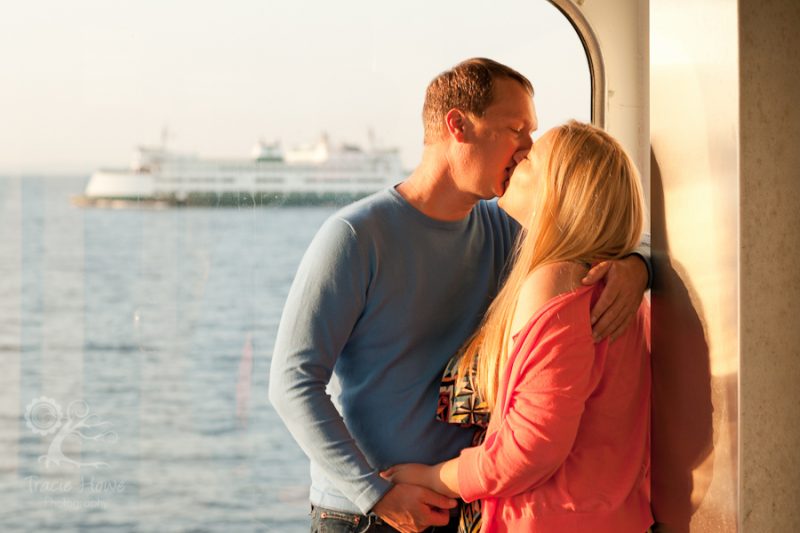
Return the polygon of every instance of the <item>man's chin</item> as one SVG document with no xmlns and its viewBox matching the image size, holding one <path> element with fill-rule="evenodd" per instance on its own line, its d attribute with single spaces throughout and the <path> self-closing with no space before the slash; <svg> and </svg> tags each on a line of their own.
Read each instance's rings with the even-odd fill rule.
<svg viewBox="0 0 800 533">
<path fill-rule="evenodd" d="M 506 178 L 500 182 L 496 182 L 490 189 L 486 189 L 480 194 L 480 198 L 484 200 L 490 200 L 502 197 L 505 193 L 508 188 L 510 182 L 508 178 Z"/>
<path fill-rule="evenodd" d="M 493 191 L 493 197 L 500 198 L 505 194 L 508 188 L 510 182 L 509 179 L 506 179 L 496 187 Z"/>
</svg>

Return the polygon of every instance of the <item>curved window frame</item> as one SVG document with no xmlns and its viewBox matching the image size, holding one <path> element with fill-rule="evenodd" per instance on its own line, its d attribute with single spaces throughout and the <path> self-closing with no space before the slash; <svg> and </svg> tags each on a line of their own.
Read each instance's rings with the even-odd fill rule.
<svg viewBox="0 0 800 533">
<path fill-rule="evenodd" d="M 587 57 L 591 81 L 591 118 L 594 125 L 604 129 L 606 125 L 606 79 L 604 62 L 599 42 L 594 32 L 581 11 L 571 0 L 547 0 L 563 14 L 574 28 L 580 39 Z"/>
</svg>

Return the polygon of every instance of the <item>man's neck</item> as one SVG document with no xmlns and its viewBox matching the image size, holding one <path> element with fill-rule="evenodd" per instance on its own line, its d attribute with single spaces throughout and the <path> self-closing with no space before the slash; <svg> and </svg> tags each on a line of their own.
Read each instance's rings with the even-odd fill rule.
<svg viewBox="0 0 800 533">
<path fill-rule="evenodd" d="M 446 221 L 455 221 L 464 219 L 471 211 L 480 198 L 459 190 L 453 177 L 452 166 L 444 155 L 432 147 L 426 147 L 421 163 L 406 180 L 399 184 L 396 189 L 400 195 L 418 210 L 430 218 Z"/>
</svg>

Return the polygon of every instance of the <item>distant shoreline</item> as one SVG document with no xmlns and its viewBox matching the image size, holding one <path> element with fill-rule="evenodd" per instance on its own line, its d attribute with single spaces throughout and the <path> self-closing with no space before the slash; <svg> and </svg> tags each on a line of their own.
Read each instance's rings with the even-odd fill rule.
<svg viewBox="0 0 800 533">
<path fill-rule="evenodd" d="M 69 199 L 73 205 L 83 208 L 118 209 L 144 208 L 153 209 L 182 208 L 207 208 L 211 207 L 228 208 L 282 206 L 343 206 L 365 197 L 373 193 L 297 193 L 279 194 L 273 193 L 228 192 L 224 193 L 190 193 L 184 198 L 180 199 L 174 195 L 159 197 L 90 197 L 83 195 L 74 195 Z"/>
</svg>

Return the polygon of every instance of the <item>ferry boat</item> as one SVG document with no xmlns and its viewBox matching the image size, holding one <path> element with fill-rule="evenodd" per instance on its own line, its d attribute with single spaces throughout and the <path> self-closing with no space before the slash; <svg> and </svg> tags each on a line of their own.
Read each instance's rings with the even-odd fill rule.
<svg viewBox="0 0 800 533">
<path fill-rule="evenodd" d="M 122 207 L 133 205 L 233 206 L 275 204 L 340 204 L 352 201 L 397 183 L 403 179 L 404 173 L 398 149 L 372 147 L 365 149 L 355 145 L 343 144 L 333 147 L 324 133 L 316 144 L 284 150 L 278 142 L 270 144 L 259 141 L 253 149 L 249 159 L 208 159 L 168 150 L 163 143 L 160 147 L 139 146 L 129 169 L 99 169 L 91 175 L 83 196 L 73 198 L 73 203 L 81 206 Z"/>
</svg>

